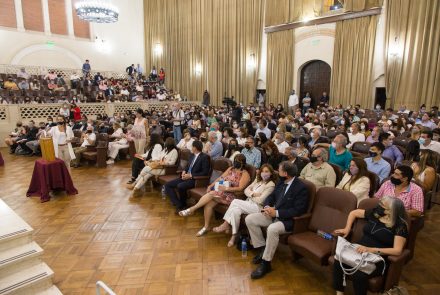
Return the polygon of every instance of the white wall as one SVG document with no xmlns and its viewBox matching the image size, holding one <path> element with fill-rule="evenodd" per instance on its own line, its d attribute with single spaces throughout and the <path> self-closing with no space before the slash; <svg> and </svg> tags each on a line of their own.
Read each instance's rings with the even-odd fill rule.
<svg viewBox="0 0 440 295">
<path fill-rule="evenodd" d="M 13 63 L 43 66 L 51 66 L 65 68 L 78 67 L 78 61 L 89 59 L 93 69 L 116 71 L 124 71 L 127 66 L 132 63 L 144 65 L 145 61 L 144 54 L 144 39 L 143 0 L 130 0 L 129 6 L 125 0 L 111 0 L 119 9 L 119 21 L 112 24 L 99 24 L 91 23 L 91 40 L 77 39 L 67 36 L 53 35 L 37 32 L 19 32 L 15 30 L 0 28 L 0 64 L 7 64 Z M 95 37 L 105 41 L 101 47 L 95 41 Z M 46 45 L 48 41 L 54 42 L 54 46 Z"/>
</svg>

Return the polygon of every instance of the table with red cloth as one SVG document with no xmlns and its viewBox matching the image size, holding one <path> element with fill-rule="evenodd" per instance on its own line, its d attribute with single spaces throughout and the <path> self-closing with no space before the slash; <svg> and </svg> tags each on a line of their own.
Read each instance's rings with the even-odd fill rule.
<svg viewBox="0 0 440 295">
<path fill-rule="evenodd" d="M 0 153 L 0 166 L 3 166 L 4 164 L 4 162 L 1 152 Z"/>
<path fill-rule="evenodd" d="M 64 190 L 67 194 L 71 195 L 79 193 L 74 186 L 70 174 L 65 165 L 64 161 L 57 159 L 54 161 L 49 162 L 43 159 L 35 160 L 35 164 L 32 177 L 29 188 L 27 192 L 27 197 L 38 195 L 41 199 L 41 202 L 45 202 L 50 200 L 50 196 L 49 193 L 53 190 Z"/>
</svg>

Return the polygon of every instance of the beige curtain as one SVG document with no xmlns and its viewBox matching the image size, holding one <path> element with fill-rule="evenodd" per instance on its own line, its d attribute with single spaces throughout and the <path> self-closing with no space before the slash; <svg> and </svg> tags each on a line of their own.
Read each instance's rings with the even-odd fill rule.
<svg viewBox="0 0 440 295">
<path fill-rule="evenodd" d="M 269 26 L 283 24 L 289 22 L 289 4 L 290 0 L 266 0 L 265 3 L 265 26 Z"/>
<path fill-rule="evenodd" d="M 346 11 L 361 11 L 375 7 L 381 7 L 383 4 L 383 0 L 342 0 L 339 2 L 343 3 L 345 12 Z"/>
<path fill-rule="evenodd" d="M 363 107 L 372 107 L 372 71 L 375 41 L 377 22 L 377 16 L 372 16 L 337 22 L 336 27 L 333 63 L 331 82 L 331 91 L 330 95 L 333 105 L 340 103 L 345 106 L 349 104 L 359 103 Z"/>
<path fill-rule="evenodd" d="M 205 88 L 211 93 L 211 104 L 218 105 L 224 96 L 234 96 L 240 102 L 247 103 L 254 100 L 260 56 L 264 11 L 264 0 L 144 0 L 145 32 L 146 71 L 150 70 L 153 65 L 164 68 L 166 72 L 166 85 L 186 96 L 191 100 L 201 100 Z M 160 56 L 154 52 L 159 43 L 163 48 L 163 52 Z M 196 72 L 196 65 L 201 65 L 201 72 Z"/>
<path fill-rule="evenodd" d="M 319 16 L 321 13 L 322 8 L 323 0 L 290 0 L 289 15 L 289 22 L 301 21 L 305 18 L 313 18 Z"/>
<path fill-rule="evenodd" d="M 266 102 L 269 103 L 287 105 L 287 99 L 290 92 L 293 88 L 294 66 L 294 47 L 295 45 L 294 30 L 288 30 L 284 31 L 272 33 L 268 34 L 267 53 L 267 72 L 266 95 Z"/>
<path fill-rule="evenodd" d="M 386 67 L 385 74 L 387 97 L 394 108 L 402 104 L 414 110 L 424 103 L 429 108 L 434 105 L 439 106 L 440 100 L 440 1 L 434 0 L 415 1 L 411 0 L 388 0 L 386 6 L 387 19 L 386 24 Z"/>
</svg>

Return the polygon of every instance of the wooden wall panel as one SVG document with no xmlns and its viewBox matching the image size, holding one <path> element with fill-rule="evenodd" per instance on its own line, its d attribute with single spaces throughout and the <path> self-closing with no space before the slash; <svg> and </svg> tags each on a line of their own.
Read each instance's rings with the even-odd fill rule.
<svg viewBox="0 0 440 295">
<path fill-rule="evenodd" d="M 16 20 L 16 16 L 14 0 L 0 0 L 0 26 L 16 28 L 17 27 Z"/>
<path fill-rule="evenodd" d="M 74 34 L 76 37 L 83 38 L 90 38 L 90 31 L 89 22 L 81 20 L 77 15 L 75 9 L 75 4 L 78 0 L 73 0 L 72 2 L 73 6 L 72 10 L 73 16 Z"/>
<path fill-rule="evenodd" d="M 55 34 L 66 35 L 68 34 L 67 23 L 65 4 L 65 0 L 48 0 L 49 12 L 50 23 L 51 33 Z"/>
<path fill-rule="evenodd" d="M 37 31 L 44 32 L 44 23 L 42 6 L 42 2 L 39 0 L 22 0 L 22 8 L 23 12 L 24 28 L 27 30 Z"/>
</svg>

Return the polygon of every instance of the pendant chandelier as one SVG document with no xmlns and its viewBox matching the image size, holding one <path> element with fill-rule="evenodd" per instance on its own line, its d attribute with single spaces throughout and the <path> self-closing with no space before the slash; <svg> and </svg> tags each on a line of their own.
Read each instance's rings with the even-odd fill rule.
<svg viewBox="0 0 440 295">
<path fill-rule="evenodd" d="M 118 21 L 119 11 L 116 6 L 107 1 L 97 0 L 99 1 L 87 0 L 81 0 L 83 1 L 78 1 L 75 5 L 76 12 L 79 18 L 86 21 L 100 23 L 113 23 Z"/>
</svg>

